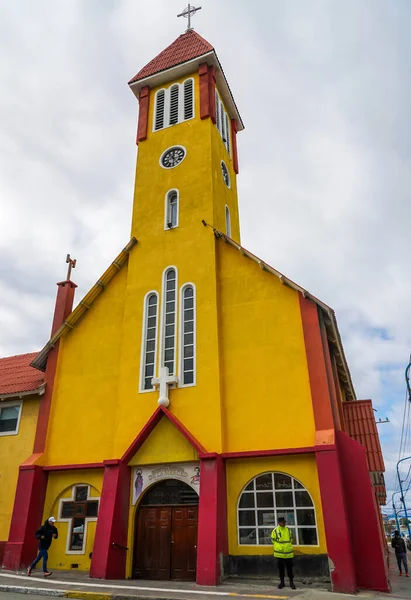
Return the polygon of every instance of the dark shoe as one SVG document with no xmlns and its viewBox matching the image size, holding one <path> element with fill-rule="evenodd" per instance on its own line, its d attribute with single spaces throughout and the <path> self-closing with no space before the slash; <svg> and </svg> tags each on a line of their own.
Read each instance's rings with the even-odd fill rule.
<svg viewBox="0 0 411 600">
<path fill-rule="evenodd" d="M 52 575 L 52 572 L 50 572 L 46 571 L 45 573 L 44 571 L 44 577 L 48 577 Z"/>
<path fill-rule="evenodd" d="M 283 589 L 285 586 L 284 580 L 283 582 L 282 580 L 278 586 L 278 589 Z"/>
<path fill-rule="evenodd" d="M 32 571 L 32 567 L 29 567 L 27 570 L 27 576 L 30 576 Z"/>
<path fill-rule="evenodd" d="M 295 582 L 290 582 L 290 588 L 294 590 L 296 589 L 296 587 L 294 583 Z"/>
</svg>

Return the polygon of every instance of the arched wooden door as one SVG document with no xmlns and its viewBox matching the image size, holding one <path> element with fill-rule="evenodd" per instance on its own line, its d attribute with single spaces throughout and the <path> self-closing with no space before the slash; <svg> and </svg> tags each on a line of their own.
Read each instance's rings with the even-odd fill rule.
<svg viewBox="0 0 411 600">
<path fill-rule="evenodd" d="M 199 497 L 191 487 L 181 481 L 170 479 L 158 483 L 147 490 L 140 503 L 136 523 L 133 562 L 133 577 L 142 579 L 161 580 L 195 581 L 196 577 L 198 508 Z"/>
</svg>

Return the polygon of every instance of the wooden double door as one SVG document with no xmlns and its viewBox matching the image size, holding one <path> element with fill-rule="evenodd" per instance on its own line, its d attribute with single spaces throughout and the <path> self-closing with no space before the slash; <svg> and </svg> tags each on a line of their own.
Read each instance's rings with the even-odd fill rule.
<svg viewBox="0 0 411 600">
<path fill-rule="evenodd" d="M 135 539 L 134 558 L 134 576 L 138 578 L 156 580 L 195 581 L 196 577 L 198 506 L 183 505 L 181 506 L 143 506 L 139 509 Z"/>
</svg>

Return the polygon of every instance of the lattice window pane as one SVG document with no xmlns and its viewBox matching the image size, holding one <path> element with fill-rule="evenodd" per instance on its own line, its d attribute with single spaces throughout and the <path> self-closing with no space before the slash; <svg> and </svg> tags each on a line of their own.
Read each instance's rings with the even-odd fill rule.
<svg viewBox="0 0 411 600">
<path fill-rule="evenodd" d="M 158 303 L 157 294 L 153 293 L 146 298 L 146 313 L 144 327 L 144 337 L 142 349 L 142 359 L 143 363 L 142 368 L 143 378 L 141 386 L 145 390 L 150 390 L 153 388 L 152 383 L 152 378 L 154 377 L 156 357 L 157 335 L 158 309 Z"/>
<path fill-rule="evenodd" d="M 156 131 L 164 127 L 164 122 L 165 100 L 165 90 L 159 90 L 156 95 L 155 118 L 155 129 Z"/>
<path fill-rule="evenodd" d="M 184 82 L 184 120 L 191 119 L 194 115 L 194 97 L 193 80 L 189 79 Z"/>
<path fill-rule="evenodd" d="M 176 339 L 175 327 L 176 319 L 176 312 L 177 308 L 176 303 L 176 271 L 173 269 L 169 269 L 166 274 L 165 279 L 165 290 L 163 293 L 163 309 L 165 316 L 165 320 L 163 332 L 163 364 L 168 367 L 170 376 L 175 373 L 175 361 Z"/>
</svg>

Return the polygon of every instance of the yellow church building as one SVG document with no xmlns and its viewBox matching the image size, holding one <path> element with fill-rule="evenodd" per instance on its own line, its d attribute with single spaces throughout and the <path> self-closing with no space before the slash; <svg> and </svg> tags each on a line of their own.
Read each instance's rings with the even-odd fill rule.
<svg viewBox="0 0 411 600">
<path fill-rule="evenodd" d="M 296 577 L 331 579 L 334 590 L 352 592 L 361 587 L 387 591 L 386 557 L 378 505 L 384 502 L 384 465 L 370 400 L 357 401 L 333 310 L 241 245 L 237 190 L 238 161 L 237 136 L 245 127 L 213 45 L 190 28 L 130 79 L 129 86 L 139 103 L 137 166 L 130 240 L 73 311 L 75 287 L 70 277 L 59 283 L 50 339 L 40 352 L 0 359 L 0 554 L 4 569 L 18 570 L 28 565 L 37 553 L 34 532 L 49 515 L 55 515 L 60 536 L 51 546 L 50 569 L 90 571 L 90 577 L 194 581 L 211 586 L 230 576 L 265 576 L 276 573 L 269 534 L 282 515 L 294 533 Z"/>
</svg>

